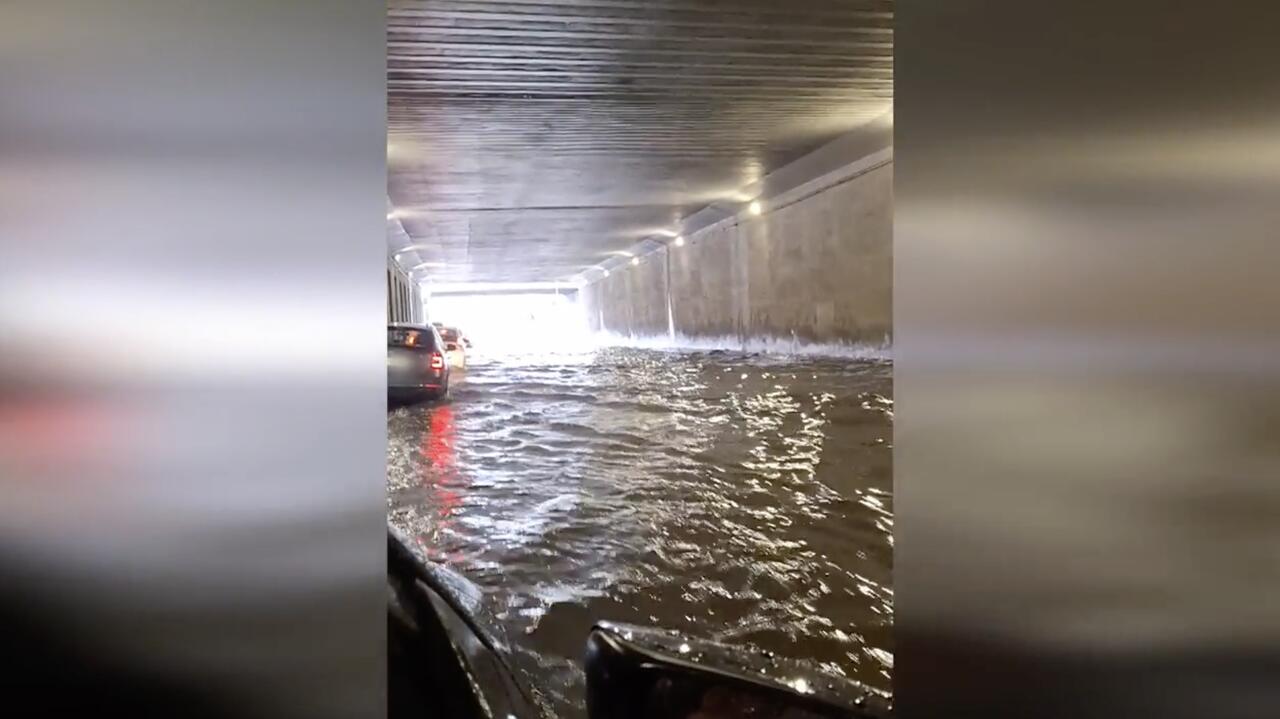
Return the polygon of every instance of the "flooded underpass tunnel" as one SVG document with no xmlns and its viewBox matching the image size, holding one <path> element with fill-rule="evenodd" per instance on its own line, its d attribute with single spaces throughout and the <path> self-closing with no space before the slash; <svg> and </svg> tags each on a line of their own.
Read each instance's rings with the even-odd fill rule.
<svg viewBox="0 0 1280 719">
<path fill-rule="evenodd" d="M 475 358 L 447 401 L 396 408 L 389 417 L 388 490 L 391 522 L 419 540 L 430 557 L 455 568 L 489 592 L 523 655 L 521 664 L 552 703 L 568 709 L 581 705 L 583 640 L 595 620 L 604 619 L 682 630 L 692 635 L 814 662 L 824 671 L 888 690 L 891 670 L 892 416 L 890 365 L 875 359 L 779 357 L 735 351 L 662 351 L 628 347 L 572 353 Z"/>
<path fill-rule="evenodd" d="M 601 619 L 672 629 L 694 638 L 803 662 L 818 676 L 846 678 L 888 692 L 892 678 L 892 430 L 893 4 L 884 0 L 714 3 L 700 0 L 586 0 L 567 3 L 396 0 L 388 11 L 387 261 L 389 345 L 439 336 L 425 401 L 394 405 L 388 414 L 388 521 L 423 554 L 479 586 L 515 645 L 520 670 L 557 716 L 583 716 L 583 643 Z"/>
</svg>

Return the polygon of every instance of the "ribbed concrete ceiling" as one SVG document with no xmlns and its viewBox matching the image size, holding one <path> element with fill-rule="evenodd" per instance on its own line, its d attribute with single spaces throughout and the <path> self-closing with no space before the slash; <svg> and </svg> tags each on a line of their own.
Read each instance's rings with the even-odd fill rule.
<svg viewBox="0 0 1280 719">
<path fill-rule="evenodd" d="M 881 0 L 476 0 L 391 0 L 388 19 L 389 195 L 412 242 L 425 244 L 419 259 L 444 264 L 427 270 L 433 280 L 445 282 L 529 282 L 565 280 L 712 202 L 746 200 L 739 191 L 777 167 L 887 111 L 892 99 L 892 2 Z"/>
</svg>

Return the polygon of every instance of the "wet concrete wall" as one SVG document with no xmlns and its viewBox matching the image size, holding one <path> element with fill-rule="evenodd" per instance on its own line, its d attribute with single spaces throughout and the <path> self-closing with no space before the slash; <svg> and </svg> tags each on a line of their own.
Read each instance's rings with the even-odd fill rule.
<svg viewBox="0 0 1280 719">
<path fill-rule="evenodd" d="M 601 329 L 625 335 L 646 337 L 668 334 L 667 294 L 668 290 L 666 260 L 666 250 L 660 250 L 642 257 L 638 265 L 627 265 L 612 272 L 610 276 L 584 289 L 581 295 L 588 313 L 588 320 L 593 329 Z"/>
<path fill-rule="evenodd" d="M 819 343 L 879 343 L 891 341 L 892 293 L 892 150 L 864 159 L 764 201 L 764 212 L 759 216 L 744 214 L 717 222 L 688 235 L 684 247 L 669 246 L 644 256 L 639 266 L 626 265 L 612 269 L 610 276 L 584 288 L 583 299 L 592 328 L 638 337 L 667 336 L 669 311 L 674 334 L 692 338 L 774 338 Z"/>
<path fill-rule="evenodd" d="M 667 334 L 668 329 L 667 310 L 667 286 L 665 262 L 665 251 L 661 250 L 643 257 L 638 266 L 628 266 L 626 271 L 621 273 L 621 280 L 625 283 L 627 300 L 631 314 L 630 329 L 633 334 L 650 336 Z"/>
<path fill-rule="evenodd" d="M 671 312 L 677 334 L 694 337 L 711 337 L 740 336 L 746 330 L 745 289 L 740 229 L 735 223 L 725 222 L 692 234 L 684 247 L 670 249 L 671 291 Z"/>
</svg>

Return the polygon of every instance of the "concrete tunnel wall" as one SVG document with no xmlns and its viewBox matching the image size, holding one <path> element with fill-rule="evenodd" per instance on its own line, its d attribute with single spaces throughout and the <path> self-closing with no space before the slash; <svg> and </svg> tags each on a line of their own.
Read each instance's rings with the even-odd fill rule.
<svg viewBox="0 0 1280 719">
<path fill-rule="evenodd" d="M 684 247 L 667 246 L 642 257 L 639 266 L 626 265 L 583 289 L 582 298 L 590 328 L 633 337 L 734 338 L 738 340 L 768 338 L 827 344 L 885 344 L 892 339 L 892 156 L 890 150 L 765 201 L 763 215 L 731 217 L 688 235 Z"/>
</svg>

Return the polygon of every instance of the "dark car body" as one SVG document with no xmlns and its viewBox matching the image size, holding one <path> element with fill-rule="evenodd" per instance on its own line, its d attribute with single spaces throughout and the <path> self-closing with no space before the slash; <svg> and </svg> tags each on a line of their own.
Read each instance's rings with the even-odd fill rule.
<svg viewBox="0 0 1280 719">
<path fill-rule="evenodd" d="M 819 719 L 888 719 L 892 716 L 891 697 L 844 678 L 818 673 L 815 667 L 757 650 L 714 643 L 665 629 L 598 621 L 585 636 L 586 716 L 590 719 L 685 719 L 696 716 Z M 496 603 L 471 581 L 425 556 L 425 545 L 388 526 L 388 719 L 405 719 L 432 716 L 478 719 L 553 719 L 556 715 L 543 700 L 547 694 L 528 683 L 536 676 L 518 667 L 520 656 L 498 616 Z"/>
<path fill-rule="evenodd" d="M 450 367 L 445 354 L 444 343 L 436 329 L 432 326 L 406 323 L 388 323 L 388 347 L 387 372 L 388 400 L 393 403 L 403 403 L 444 397 L 449 390 Z"/>
</svg>

